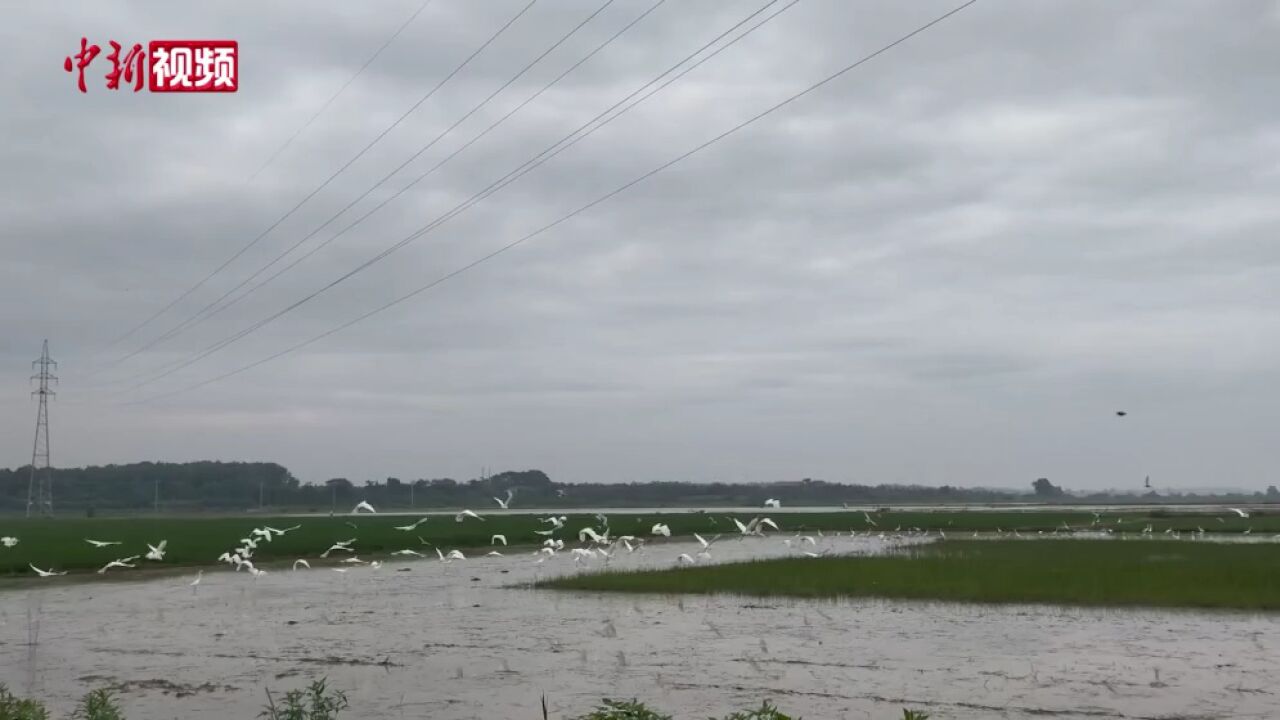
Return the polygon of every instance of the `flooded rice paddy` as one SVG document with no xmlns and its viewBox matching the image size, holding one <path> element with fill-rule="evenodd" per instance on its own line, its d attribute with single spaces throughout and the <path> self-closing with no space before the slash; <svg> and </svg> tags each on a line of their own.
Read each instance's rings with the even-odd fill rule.
<svg viewBox="0 0 1280 720">
<path fill-rule="evenodd" d="M 87 583 L 56 582 L 0 593 L 0 681 L 21 694 L 46 698 L 59 714 L 91 687 L 117 686 L 130 720 L 255 718 L 266 700 L 265 688 L 283 692 L 323 676 L 349 696 L 353 718 L 537 718 L 544 693 L 553 718 L 583 712 L 602 697 L 636 697 L 682 717 L 699 718 L 752 706 L 767 698 L 806 719 L 899 717 L 903 706 L 926 710 L 939 720 L 991 718 L 1274 718 L 1280 701 L 1271 679 L 1280 647 L 1280 622 L 1272 616 L 1239 613 L 1003 607 L 876 601 L 833 602 L 743 598 L 586 595 L 510 587 L 580 569 L 566 553 L 536 565 L 529 553 L 512 550 L 507 557 L 484 557 L 445 564 L 432 560 L 336 571 L 276 569 L 260 579 L 222 569 L 207 571 L 199 587 L 188 587 L 191 576 Z M 798 551 L 772 539 L 722 540 L 711 548 L 716 561 L 794 554 Z M 613 558 L 616 568 L 667 567 L 698 545 L 672 541 Z M 884 546 L 878 538 L 820 538 L 818 550 L 873 553 Z"/>
</svg>

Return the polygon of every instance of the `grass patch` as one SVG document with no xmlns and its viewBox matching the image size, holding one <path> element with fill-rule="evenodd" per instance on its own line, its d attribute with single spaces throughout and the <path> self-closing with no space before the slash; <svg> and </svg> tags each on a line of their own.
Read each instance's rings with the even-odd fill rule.
<svg viewBox="0 0 1280 720">
<path fill-rule="evenodd" d="M 1134 539 L 1121 541 L 1051 540 L 1032 542 L 1000 540 L 948 541 L 902 549 L 893 555 L 872 557 L 791 558 L 649 571 L 591 573 L 551 580 L 540 586 L 571 590 L 661 593 L 716 593 L 813 598 L 866 597 L 994 603 L 1037 603 L 1094 606 L 1138 606 L 1280 610 L 1280 544 L 1230 544 Z"/>
<path fill-rule="evenodd" d="M 393 526 L 409 524 L 414 517 L 381 515 L 301 517 L 286 516 L 82 518 L 36 519 L 0 518 L 0 536 L 16 536 L 21 542 L 12 548 L 0 547 L 0 575 L 32 575 L 29 563 L 46 570 L 93 571 L 112 559 L 147 552 L 146 544 L 168 539 L 168 554 L 162 563 L 144 562 L 143 567 L 210 566 L 220 554 L 235 547 L 252 528 L 268 525 L 279 528 L 300 524 L 301 528 L 258 548 L 254 560 L 264 564 L 304 557 L 313 559 L 336 540 L 358 538 L 353 547 L 362 558 L 377 557 L 405 548 L 435 553 L 419 542 L 419 537 L 445 550 L 487 548 L 492 534 L 503 534 L 512 545 L 539 545 L 544 538 L 533 531 L 549 527 L 537 519 L 552 513 L 487 515 L 484 522 L 472 520 L 456 523 L 452 515 L 437 515 L 411 533 L 395 530 Z M 1006 511 L 889 512 L 872 515 L 872 526 L 861 511 L 839 511 L 827 513 L 787 513 L 761 510 L 759 514 L 773 518 L 784 531 L 889 531 L 913 528 L 959 534 L 974 531 L 1017 530 L 1025 534 L 1051 533 L 1064 527 L 1079 530 L 1102 527 L 1135 534 L 1150 524 L 1157 535 L 1168 529 L 1187 533 L 1201 527 L 1210 532 L 1280 532 L 1280 514 L 1242 518 L 1230 513 L 1153 517 L 1148 513 L 1106 513 L 1100 526 L 1090 512 Z M 626 534 L 646 537 L 654 522 L 667 523 L 675 536 L 735 534 L 729 513 L 712 511 L 613 515 L 608 519 L 614 536 Z M 572 543 L 581 527 L 600 525 L 594 515 L 574 513 L 558 536 Z M 93 548 L 83 538 L 122 541 L 120 546 Z M 740 519 L 747 521 L 753 514 L 737 514 Z"/>
</svg>

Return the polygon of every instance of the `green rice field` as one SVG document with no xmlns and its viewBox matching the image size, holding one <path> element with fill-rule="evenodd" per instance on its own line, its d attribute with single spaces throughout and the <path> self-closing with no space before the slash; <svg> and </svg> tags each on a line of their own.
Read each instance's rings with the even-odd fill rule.
<svg viewBox="0 0 1280 720">
<path fill-rule="evenodd" d="M 782 559 L 648 571 L 591 573 L 552 580 L 540 586 L 554 589 L 616 592 L 730 594 L 816 598 L 864 597 L 984 603 L 1034 603 L 1092 606 L 1135 606 L 1280 610 L 1280 543 L 1218 543 L 1154 540 L 1108 540 L 1052 539 L 1033 542 L 1010 540 L 951 540 L 905 548 L 890 555 Z"/>
<path fill-rule="evenodd" d="M 299 557 L 314 559 L 334 542 L 354 538 L 355 553 L 368 560 L 408 547 L 434 556 L 434 548 L 472 550 L 489 547 L 492 534 L 504 534 L 511 545 L 539 545 L 544 538 L 533 531 L 550 527 L 537 519 L 552 513 L 484 515 L 485 519 L 456 522 L 452 515 L 435 515 L 411 533 L 393 529 L 413 522 L 416 516 L 391 515 L 183 517 L 77 518 L 29 519 L 0 517 L 0 536 L 17 537 L 18 545 L 0 548 L 0 575 L 30 575 L 29 562 L 41 568 L 78 572 L 96 569 L 113 559 L 147 552 L 146 544 L 168 540 L 164 563 L 144 563 L 148 566 L 209 566 L 221 553 L 232 550 L 253 528 L 267 525 L 281 529 L 300 524 L 300 528 L 257 548 L 255 563 L 290 562 Z M 1280 515 L 1256 515 L 1244 519 L 1228 511 L 1214 514 L 1172 515 L 1165 513 L 1106 513 L 1099 518 L 1088 512 L 1005 511 L 913 511 L 873 513 L 869 521 L 861 511 L 835 511 L 828 513 L 791 513 L 763 510 L 758 514 L 772 518 L 783 531 L 874 532 L 916 529 L 945 532 L 951 537 L 978 531 L 1050 536 L 1056 532 L 1107 529 L 1121 534 L 1139 533 L 1149 525 L 1156 536 L 1168 531 L 1191 532 L 1201 528 L 1210 533 L 1280 533 Z M 612 515 L 609 519 L 612 535 L 647 536 L 655 521 L 668 524 L 674 536 L 736 534 L 731 515 L 720 511 L 682 512 Z M 569 514 L 565 529 L 555 535 L 571 543 L 577 540 L 577 531 L 584 526 L 601 527 L 592 514 Z M 94 548 L 85 539 L 120 541 L 118 546 Z M 733 515 L 746 523 L 755 513 Z"/>
</svg>

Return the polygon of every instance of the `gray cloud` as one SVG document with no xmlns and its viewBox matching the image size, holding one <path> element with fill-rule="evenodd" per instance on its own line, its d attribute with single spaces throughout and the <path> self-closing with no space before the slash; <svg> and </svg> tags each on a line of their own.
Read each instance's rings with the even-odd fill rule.
<svg viewBox="0 0 1280 720">
<path fill-rule="evenodd" d="M 7 464 L 27 461 L 33 408 L 25 399 L 27 366 L 47 335 L 65 380 L 52 414 L 57 465 L 148 459 L 277 459 L 305 478 L 472 475 L 481 467 L 541 467 L 562 480 L 799 478 L 1021 486 L 1041 475 L 1074 487 L 1133 486 L 1148 472 L 1164 486 L 1265 486 L 1278 396 L 1280 172 L 1279 4 L 983 2 L 784 110 L 492 262 L 307 349 L 203 389 L 146 404 L 122 404 L 218 375 L 297 343 L 457 268 L 698 144 L 948 8 L 945 3 L 804 2 L 534 172 L 384 261 L 233 346 L 135 394 L 124 381 L 185 357 L 310 292 L 469 197 L 764 3 L 667 3 L 516 116 L 348 234 L 230 310 L 116 367 L 90 374 L 208 303 L 331 215 L 459 117 L 597 7 L 596 1 L 542 2 L 356 164 L 203 289 L 124 344 L 109 343 L 182 292 L 270 224 L 410 106 L 525 3 L 436 0 L 313 126 L 252 183 L 246 178 L 421 4 L 410 0 L 377 4 L 283 2 L 247 10 L 106 3 L 11 8 L 0 34 L 7 50 L 0 127 L 0 221 L 5 252 L 0 365 Z M 242 89 L 234 95 L 174 96 L 105 91 L 100 56 L 83 96 L 60 65 L 83 35 L 100 44 L 178 37 L 231 37 L 242 43 Z M 651 4 L 618 0 L 507 91 L 355 209 L 361 214 L 489 125 Z M 301 250 L 350 222 L 348 214 Z"/>
</svg>

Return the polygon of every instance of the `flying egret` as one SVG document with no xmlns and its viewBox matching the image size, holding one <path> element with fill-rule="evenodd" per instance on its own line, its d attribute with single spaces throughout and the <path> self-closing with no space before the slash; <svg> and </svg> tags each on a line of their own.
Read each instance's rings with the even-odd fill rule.
<svg viewBox="0 0 1280 720">
<path fill-rule="evenodd" d="M 677 562 L 686 562 L 690 564 L 695 564 L 696 561 L 689 555 L 686 553 L 682 553 L 677 557 Z"/>
<path fill-rule="evenodd" d="M 499 557 L 503 557 L 502 553 L 501 553 L 497 551 L 491 551 L 486 555 L 488 556 Z"/>
<path fill-rule="evenodd" d="M 484 520 L 481 516 L 468 509 L 464 509 L 455 516 L 455 522 L 463 522 L 464 518 L 469 517 L 482 521 Z"/>
<path fill-rule="evenodd" d="M 102 548 L 121 544 L 121 541 L 103 541 L 85 538 L 85 542 L 97 548 Z"/>
<path fill-rule="evenodd" d="M 20 540 L 16 537 L 8 536 L 0 537 L 0 544 L 7 548 L 11 548 L 17 545 Z"/>
<path fill-rule="evenodd" d="M 333 571 L 339 573 L 345 573 L 347 572 L 349 568 L 329 568 Z"/>
<path fill-rule="evenodd" d="M 449 552 L 446 556 L 450 559 L 462 560 L 466 558 L 460 550 L 454 549 Z"/>
<path fill-rule="evenodd" d="M 491 538 L 491 545 L 495 544 L 500 541 L 504 546 L 508 545 L 505 535 L 499 534 L 494 534 Z"/>
<path fill-rule="evenodd" d="M 865 521 L 871 526 L 877 526 L 877 524 L 868 513 L 864 511 L 863 513 Z"/>
<path fill-rule="evenodd" d="M 29 566 L 40 578 L 65 575 L 67 571 L 57 572 L 50 570 L 42 570 L 29 563 Z"/>
<path fill-rule="evenodd" d="M 598 544 L 608 544 L 608 536 L 607 532 L 603 537 L 590 527 L 584 527 L 578 532 L 579 542 L 586 542 L 587 538 Z"/>
<path fill-rule="evenodd" d="M 546 536 L 550 536 L 554 533 L 556 529 L 555 528 L 548 530 L 535 530 L 534 533 L 538 535 Z"/>
<path fill-rule="evenodd" d="M 383 564 L 381 561 L 375 560 L 369 563 L 369 568 L 372 570 L 377 570 L 381 568 Z"/>
<path fill-rule="evenodd" d="M 508 509 L 510 503 L 513 498 L 515 493 L 513 488 L 507 488 L 506 496 L 505 500 L 495 497 L 493 498 L 500 507 L 502 509 Z"/>
<path fill-rule="evenodd" d="M 362 511 L 365 511 L 371 513 L 377 513 L 374 507 L 366 501 L 361 500 L 352 510 L 352 514 L 357 514 Z"/>
<path fill-rule="evenodd" d="M 282 536 L 294 530 L 301 529 L 301 524 L 282 529 L 278 529 L 268 526 L 264 526 L 264 529 L 278 536 Z"/>
<path fill-rule="evenodd" d="M 776 509 L 781 507 L 780 501 L 776 499 L 767 499 L 764 503 L 764 507 L 769 508 L 774 508 Z"/>
<path fill-rule="evenodd" d="M 271 530 L 264 528 L 255 528 L 250 531 L 250 535 L 262 538 L 267 542 L 271 542 L 273 537 Z"/>
<path fill-rule="evenodd" d="M 422 524 L 428 521 L 428 517 L 423 516 L 411 525 L 399 526 L 394 526 L 394 529 L 402 531 L 413 531 Z"/>
<path fill-rule="evenodd" d="M 1231 511 L 1235 513 L 1242 518 L 1249 518 L 1249 513 L 1241 509 L 1237 508 L 1227 508 Z"/>
<path fill-rule="evenodd" d="M 147 546 L 149 550 L 146 554 L 146 559 L 156 561 L 163 561 L 165 553 L 165 548 L 167 544 L 167 540 L 161 540 L 158 546 L 153 546 L 148 543 Z"/>
<path fill-rule="evenodd" d="M 361 559 L 356 556 L 351 556 L 353 557 L 346 558 L 340 561 L 340 562 L 348 564 L 367 564 L 367 562 Z"/>
<path fill-rule="evenodd" d="M 293 562 L 292 570 L 296 571 L 300 565 L 310 570 L 310 563 L 305 559 L 298 558 Z"/>
<path fill-rule="evenodd" d="M 759 525 L 761 526 L 767 525 L 774 529 L 772 530 L 778 531 L 779 527 L 774 521 L 767 517 L 760 519 Z"/>
<path fill-rule="evenodd" d="M 320 555 L 321 558 L 327 558 L 331 552 L 336 551 L 354 552 L 354 550 L 348 547 L 349 543 L 335 543 Z"/>
<path fill-rule="evenodd" d="M 123 559 L 121 560 L 112 560 L 97 571 L 98 574 L 105 574 L 106 571 L 114 567 L 127 568 L 132 568 L 137 567 L 127 561 L 129 559 Z"/>
<path fill-rule="evenodd" d="M 424 556 L 420 553 L 411 549 L 402 549 L 404 550 L 395 551 L 390 554 L 396 556 L 408 556 L 410 555 L 418 557 L 422 557 Z"/>
<path fill-rule="evenodd" d="M 666 537 L 670 537 L 671 533 L 669 526 L 662 523 L 655 523 L 651 529 L 651 534 L 655 536 L 661 535 Z"/>
</svg>

